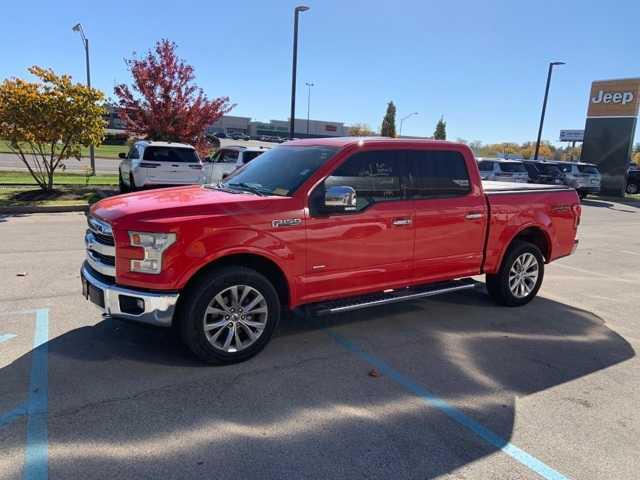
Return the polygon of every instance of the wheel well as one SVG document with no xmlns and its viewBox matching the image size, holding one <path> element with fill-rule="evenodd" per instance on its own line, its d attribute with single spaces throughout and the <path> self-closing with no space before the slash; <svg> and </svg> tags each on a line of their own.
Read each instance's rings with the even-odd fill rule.
<svg viewBox="0 0 640 480">
<path fill-rule="evenodd" d="M 268 278 L 272 283 L 277 292 L 282 305 L 288 306 L 290 298 L 289 291 L 289 285 L 284 273 L 277 264 L 263 256 L 252 254 L 233 254 L 216 260 L 206 265 L 190 278 L 184 288 L 186 290 L 204 276 L 209 274 L 212 270 L 229 266 L 241 266 L 252 269 Z"/>
<path fill-rule="evenodd" d="M 541 251 L 546 262 L 548 261 L 550 253 L 550 243 L 547 236 L 544 231 L 539 228 L 535 227 L 529 227 L 521 232 L 513 239 L 511 243 L 517 240 L 525 241 L 533 244 L 537 246 Z"/>
</svg>

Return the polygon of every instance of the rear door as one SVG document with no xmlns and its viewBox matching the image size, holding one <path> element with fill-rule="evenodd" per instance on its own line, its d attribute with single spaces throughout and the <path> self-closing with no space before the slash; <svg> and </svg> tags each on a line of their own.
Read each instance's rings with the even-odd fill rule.
<svg viewBox="0 0 640 480">
<path fill-rule="evenodd" d="M 219 150 L 213 158 L 211 162 L 206 165 L 206 174 L 207 182 L 212 183 L 216 183 L 222 180 L 225 175 L 229 174 L 235 170 L 239 157 L 239 150 L 235 149 L 223 149 L 225 148 Z"/>
<path fill-rule="evenodd" d="M 152 183 L 157 184 L 176 185 L 200 183 L 202 176 L 202 165 L 194 149 L 179 147 L 155 146 L 147 146 L 144 152 L 143 161 L 143 165 L 147 170 L 147 176 Z"/>
<path fill-rule="evenodd" d="M 422 283 L 480 274 L 482 264 L 487 212 L 485 198 L 480 188 L 473 185 L 480 180 L 472 178 L 469 172 L 473 166 L 473 160 L 465 157 L 459 150 L 419 150 L 407 152 L 409 179 L 407 194 L 414 201 L 415 213 L 414 283 Z"/>
</svg>

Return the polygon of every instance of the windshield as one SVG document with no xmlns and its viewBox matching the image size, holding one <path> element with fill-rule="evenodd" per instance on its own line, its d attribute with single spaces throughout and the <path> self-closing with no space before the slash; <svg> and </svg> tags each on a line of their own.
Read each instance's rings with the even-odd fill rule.
<svg viewBox="0 0 640 480">
<path fill-rule="evenodd" d="M 265 152 L 249 163 L 234 172 L 221 183 L 222 187 L 231 189 L 252 191 L 258 194 L 284 196 L 289 196 L 321 166 L 337 152 L 338 148 L 322 147 L 303 147 L 281 146 Z"/>
<path fill-rule="evenodd" d="M 526 169 L 522 163 L 514 162 L 502 162 L 504 163 L 499 163 L 500 167 L 500 169 L 504 172 L 514 172 L 518 173 L 521 172 L 525 172 L 526 174 Z"/>
</svg>

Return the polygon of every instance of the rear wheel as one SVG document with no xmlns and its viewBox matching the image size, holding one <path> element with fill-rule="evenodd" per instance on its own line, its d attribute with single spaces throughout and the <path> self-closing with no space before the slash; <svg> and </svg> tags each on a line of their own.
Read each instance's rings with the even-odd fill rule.
<svg viewBox="0 0 640 480">
<path fill-rule="evenodd" d="M 179 317 L 181 336 L 184 342 L 196 356 L 205 362 L 213 364 L 229 364 L 247 360 L 262 350 L 269 341 L 280 318 L 281 307 L 276 290 L 268 279 L 256 271 L 243 267 L 229 267 L 213 271 L 189 291 L 181 301 Z"/>
<path fill-rule="evenodd" d="M 544 274 L 544 260 L 540 249 L 531 243 L 522 241 L 514 241 L 504 258 L 498 274 L 486 274 L 486 284 L 489 294 L 497 303 L 508 306 L 518 306 L 526 304 L 534 298 L 541 286 Z"/>
<path fill-rule="evenodd" d="M 631 194 L 638 194 L 638 193 L 640 190 L 640 188 L 638 184 L 636 183 L 628 183 L 626 187 L 626 193 Z"/>
</svg>

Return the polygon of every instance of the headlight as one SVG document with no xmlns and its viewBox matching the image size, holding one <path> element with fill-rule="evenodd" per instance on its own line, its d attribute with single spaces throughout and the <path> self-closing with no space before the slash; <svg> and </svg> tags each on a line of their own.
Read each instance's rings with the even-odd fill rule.
<svg viewBox="0 0 640 480">
<path fill-rule="evenodd" d="M 130 271 L 135 272 L 153 274 L 159 274 L 162 270 L 162 259 L 164 251 L 175 242 L 177 236 L 173 233 L 150 233 L 129 231 L 130 244 L 133 246 L 143 248 L 145 257 L 141 260 L 130 260 Z"/>
</svg>

